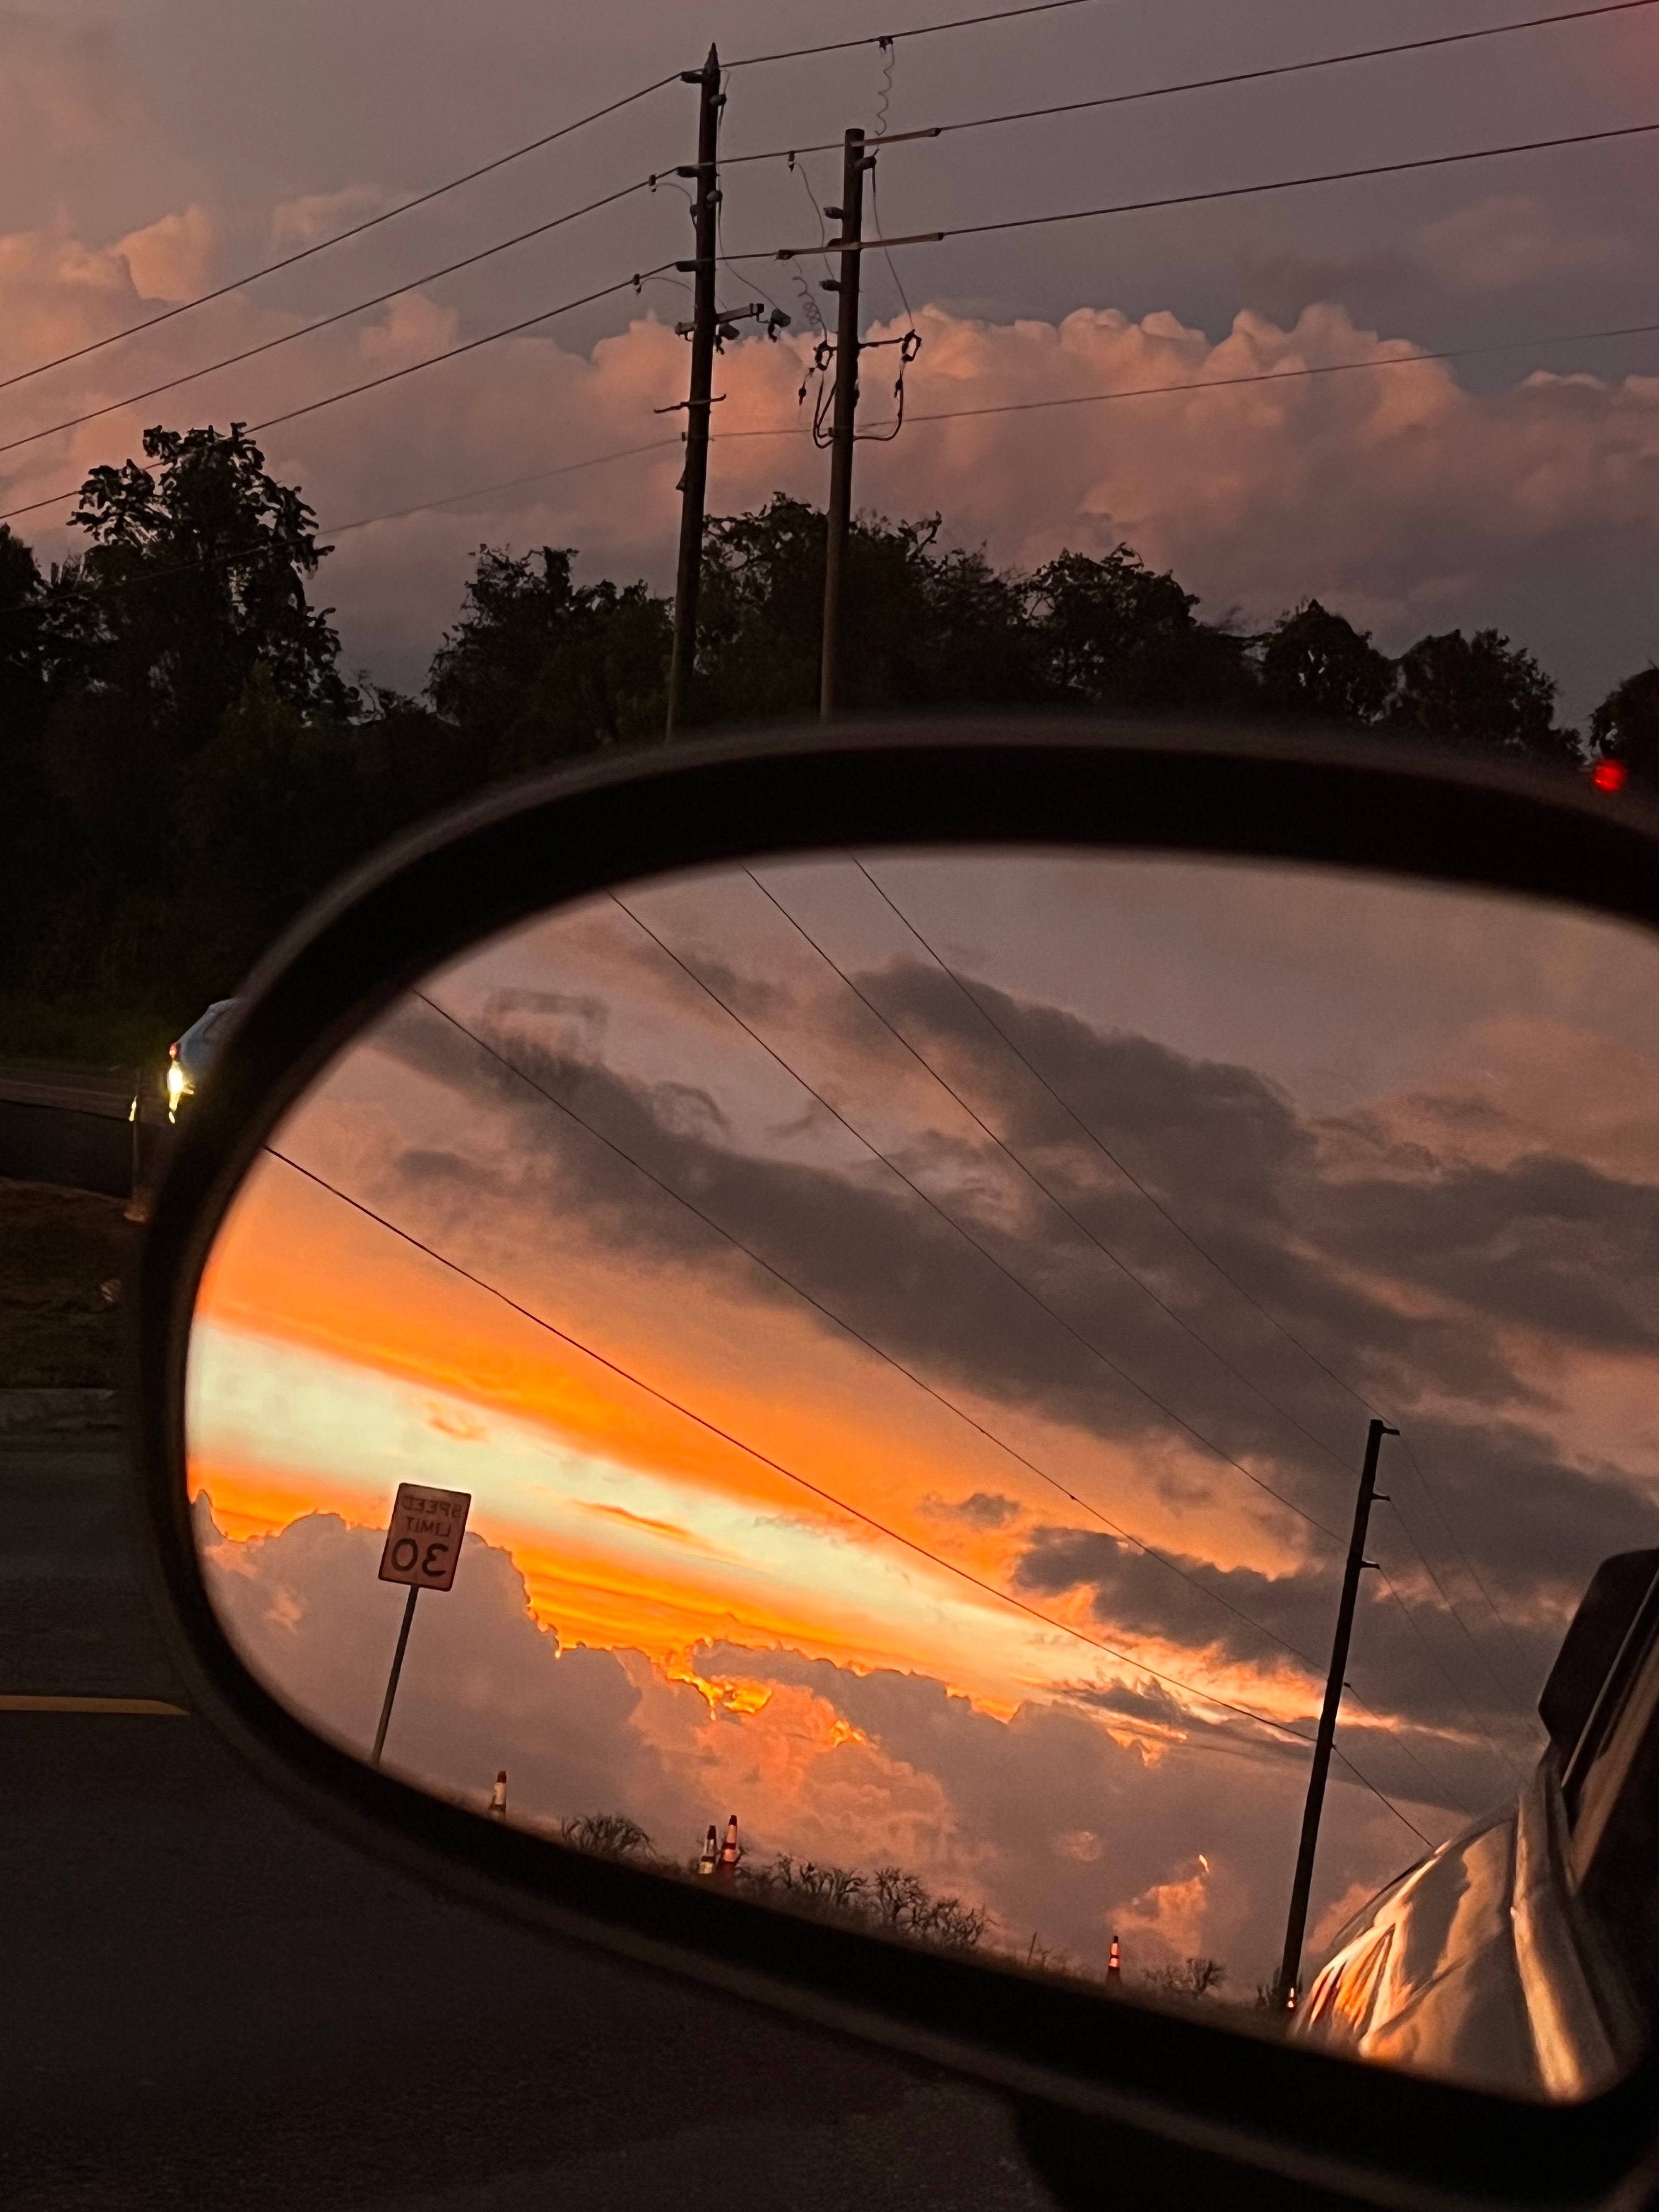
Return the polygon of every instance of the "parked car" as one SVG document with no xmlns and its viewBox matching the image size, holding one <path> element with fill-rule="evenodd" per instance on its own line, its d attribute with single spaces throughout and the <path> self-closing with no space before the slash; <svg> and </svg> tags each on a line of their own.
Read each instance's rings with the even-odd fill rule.
<svg viewBox="0 0 1659 2212">
<path fill-rule="evenodd" d="M 231 1027 L 240 1000 L 232 997 L 212 1002 L 202 1015 L 168 1047 L 168 1060 L 164 1081 L 169 1122 L 176 1122 L 186 1100 L 192 1097 L 204 1077 L 220 1043 Z"/>
<path fill-rule="evenodd" d="M 1399 1876 L 1343 1929 L 1293 2021 L 1292 2034 L 1304 2041 L 1521 2094 L 1583 2098 L 1626 2073 L 1641 2049 L 1638 2003 L 1659 1986 L 1659 1927 L 1648 1904 L 1655 1832 L 1654 1778 L 1659 1768 L 1659 1549 L 1619 1553 L 1602 1562 L 1577 1610 L 1539 1703 L 1550 1743 L 1516 1802 L 1486 1815 Z M 1604 1930 L 1620 1929 L 1617 1959 Z"/>
</svg>

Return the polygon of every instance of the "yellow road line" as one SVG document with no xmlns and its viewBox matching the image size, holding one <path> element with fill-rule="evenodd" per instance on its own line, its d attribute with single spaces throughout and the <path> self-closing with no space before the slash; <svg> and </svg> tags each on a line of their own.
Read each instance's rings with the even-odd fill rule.
<svg viewBox="0 0 1659 2212">
<path fill-rule="evenodd" d="M 31 1712 L 187 1717 L 186 1709 L 169 1702 L 151 1698 L 42 1695 L 39 1696 L 0 1694 L 0 1712 Z"/>
</svg>

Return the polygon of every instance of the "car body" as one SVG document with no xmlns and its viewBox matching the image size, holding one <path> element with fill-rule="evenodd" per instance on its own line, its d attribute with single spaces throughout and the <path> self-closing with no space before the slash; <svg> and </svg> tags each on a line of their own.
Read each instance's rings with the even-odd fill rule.
<svg viewBox="0 0 1659 2212">
<path fill-rule="evenodd" d="M 176 1121 L 185 1100 L 193 1097 L 204 1076 L 218 1047 L 231 1027 L 240 1000 L 233 997 L 211 1002 L 204 1013 L 168 1047 L 168 1061 L 164 1079 L 169 1121 Z"/>
<path fill-rule="evenodd" d="M 1397 1878 L 1344 1927 L 1298 2008 L 1291 2034 L 1308 2042 L 1518 2094 L 1583 2098 L 1627 2070 L 1639 2046 L 1637 1999 L 1653 1981 L 1649 1944 L 1613 1946 L 1607 1929 L 1625 1923 L 1624 1893 L 1653 1826 L 1649 1794 L 1659 1690 L 1659 1550 L 1620 1553 L 1602 1563 L 1577 1611 L 1539 1704 L 1550 1744 L 1516 1801 L 1482 1817 Z"/>
</svg>

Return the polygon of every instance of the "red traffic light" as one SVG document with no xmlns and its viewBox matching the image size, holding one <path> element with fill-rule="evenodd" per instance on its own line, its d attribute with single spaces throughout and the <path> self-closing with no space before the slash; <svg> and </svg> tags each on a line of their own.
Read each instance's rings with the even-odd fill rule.
<svg viewBox="0 0 1659 2212">
<path fill-rule="evenodd" d="M 1591 771 L 1590 781 L 1596 789 L 1604 793 L 1615 793 L 1623 790 L 1628 781 L 1628 769 L 1623 763 L 1608 757 L 1597 762 Z"/>
</svg>

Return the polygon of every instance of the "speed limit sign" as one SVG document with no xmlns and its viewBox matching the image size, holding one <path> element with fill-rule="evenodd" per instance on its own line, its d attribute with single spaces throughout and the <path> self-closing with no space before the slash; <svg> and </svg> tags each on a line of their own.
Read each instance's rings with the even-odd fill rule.
<svg viewBox="0 0 1659 2212">
<path fill-rule="evenodd" d="M 462 1539 L 471 1500 L 471 1494 L 429 1488 L 405 1482 L 398 1487 L 379 1570 L 379 1579 L 418 1589 L 448 1590 L 453 1583 Z"/>
</svg>

